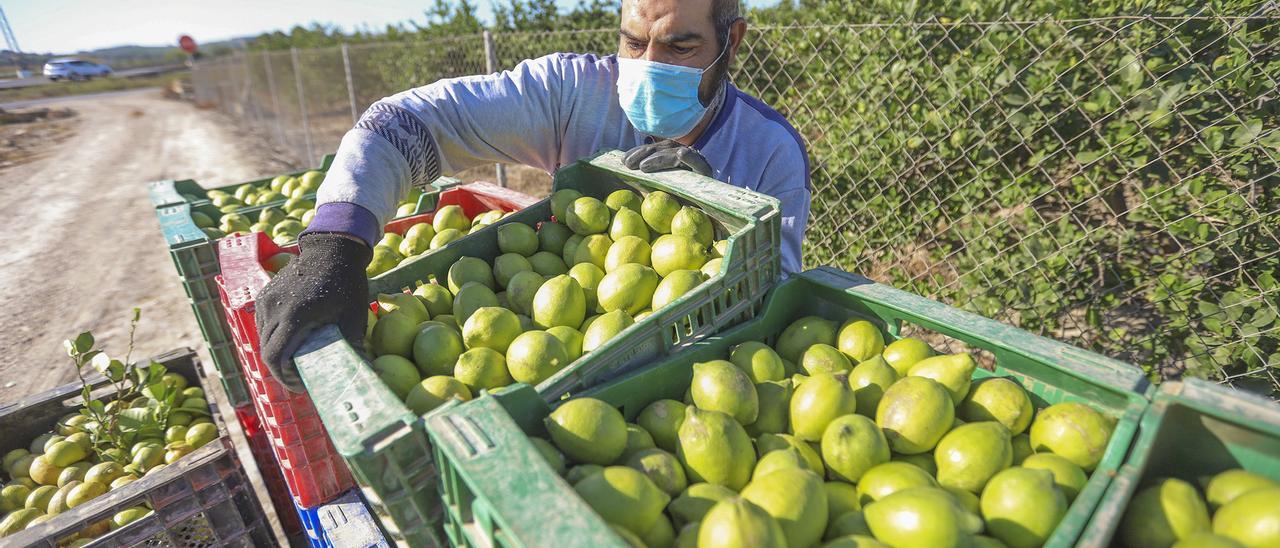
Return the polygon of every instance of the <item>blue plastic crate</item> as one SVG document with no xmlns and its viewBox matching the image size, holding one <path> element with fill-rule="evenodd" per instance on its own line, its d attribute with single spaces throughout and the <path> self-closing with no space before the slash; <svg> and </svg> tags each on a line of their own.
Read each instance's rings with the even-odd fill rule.
<svg viewBox="0 0 1280 548">
<path fill-rule="evenodd" d="M 390 547 L 394 545 L 380 527 L 378 520 L 360 494 L 359 489 L 353 489 L 331 502 L 308 509 L 295 506 L 301 519 L 306 539 L 311 547 Z"/>
</svg>

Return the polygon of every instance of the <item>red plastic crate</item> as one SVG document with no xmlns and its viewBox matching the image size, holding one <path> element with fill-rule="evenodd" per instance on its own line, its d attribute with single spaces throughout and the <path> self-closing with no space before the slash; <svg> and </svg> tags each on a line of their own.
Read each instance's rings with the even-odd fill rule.
<svg viewBox="0 0 1280 548">
<path fill-rule="evenodd" d="M 292 393 L 273 377 L 260 356 L 260 346 L 256 329 L 254 298 L 270 278 L 262 264 L 277 253 L 298 253 L 297 245 L 279 246 L 263 233 L 224 238 L 217 243 L 221 273 L 216 279 L 226 316 L 258 417 L 270 441 L 279 469 L 297 505 L 309 509 L 340 496 L 355 485 L 349 469 L 335 450 L 308 395 Z M 488 183 L 472 183 L 442 192 L 436 208 L 458 204 L 469 218 L 494 209 L 513 211 L 536 203 L 537 199 Z M 401 234 L 416 223 L 433 221 L 434 212 L 397 220 L 385 226 L 387 231 Z"/>
<path fill-rule="evenodd" d="M 271 440 L 261 425 L 253 405 L 245 405 L 234 409 L 237 418 L 249 443 L 249 449 L 259 469 L 277 516 L 285 533 L 290 536 L 298 535 L 303 532 L 301 521 L 294 510 L 294 504 L 271 447 Z"/>
</svg>

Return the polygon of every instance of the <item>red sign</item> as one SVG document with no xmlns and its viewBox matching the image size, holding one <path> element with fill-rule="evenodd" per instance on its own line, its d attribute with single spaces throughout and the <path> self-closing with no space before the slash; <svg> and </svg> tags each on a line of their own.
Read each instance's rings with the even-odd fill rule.
<svg viewBox="0 0 1280 548">
<path fill-rule="evenodd" d="M 182 35 L 179 39 L 179 45 L 182 50 L 189 54 L 193 54 L 197 48 L 196 44 L 193 38 L 188 35 Z"/>
</svg>

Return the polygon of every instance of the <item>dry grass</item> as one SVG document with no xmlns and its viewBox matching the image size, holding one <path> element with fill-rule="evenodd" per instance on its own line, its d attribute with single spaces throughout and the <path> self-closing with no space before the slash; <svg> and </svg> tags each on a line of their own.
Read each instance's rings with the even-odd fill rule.
<svg viewBox="0 0 1280 548">
<path fill-rule="evenodd" d="M 0 103 L 114 91 L 152 87 L 164 87 L 170 85 L 172 80 L 187 77 L 187 73 L 181 73 L 133 78 L 113 78 L 97 79 L 84 82 L 51 82 L 41 85 L 0 90 Z"/>
</svg>

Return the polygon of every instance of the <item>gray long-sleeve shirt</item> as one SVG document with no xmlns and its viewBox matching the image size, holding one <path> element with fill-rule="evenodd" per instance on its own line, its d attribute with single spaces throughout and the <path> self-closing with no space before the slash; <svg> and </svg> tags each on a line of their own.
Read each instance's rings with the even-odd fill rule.
<svg viewBox="0 0 1280 548">
<path fill-rule="evenodd" d="M 344 137 L 318 196 L 319 209 L 307 232 L 343 232 L 356 235 L 372 244 L 380 238 L 381 226 L 393 217 L 399 199 L 414 185 L 424 185 L 442 175 L 497 162 L 523 164 L 550 172 L 597 152 L 612 149 L 626 150 L 646 142 L 647 136 L 635 130 L 620 107 L 616 87 L 618 68 L 616 56 L 554 54 L 520 63 L 515 69 L 491 75 L 448 79 L 382 99 L 370 107 Z M 803 140 L 779 113 L 729 84 L 724 101 L 711 124 L 694 145 L 707 159 L 717 180 L 777 197 L 782 204 L 783 270 L 790 274 L 801 270 L 801 241 L 808 217 L 811 194 L 808 159 Z"/>
</svg>

